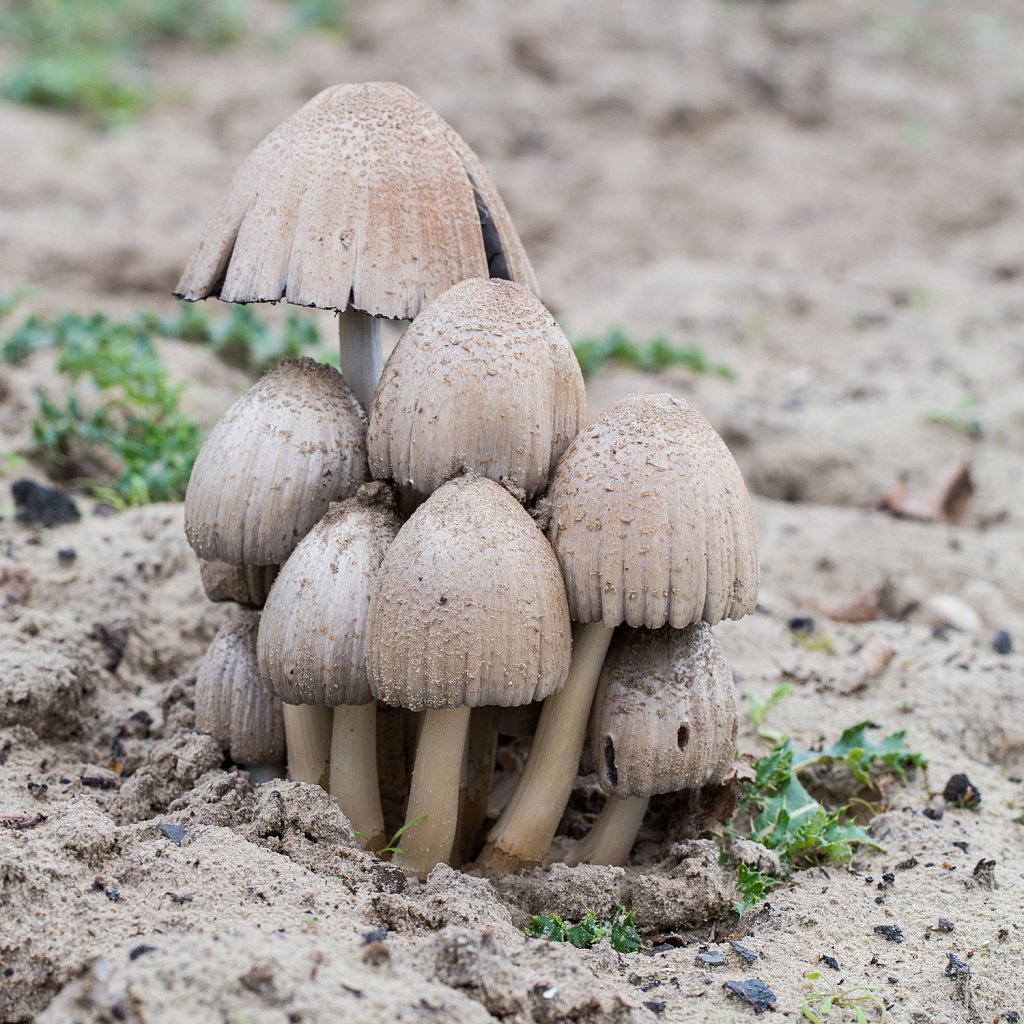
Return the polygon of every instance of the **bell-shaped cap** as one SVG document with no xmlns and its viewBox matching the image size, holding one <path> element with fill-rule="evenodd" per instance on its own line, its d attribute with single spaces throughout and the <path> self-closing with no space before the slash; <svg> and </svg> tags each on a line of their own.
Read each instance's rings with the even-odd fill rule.
<svg viewBox="0 0 1024 1024">
<path fill-rule="evenodd" d="M 279 301 L 342 311 L 348 307 L 390 318 L 413 318 L 427 302 L 467 277 L 505 277 L 537 291 L 536 280 L 506 208 L 486 171 L 464 141 L 442 118 L 407 88 L 389 81 L 335 86 L 322 91 L 267 136 L 240 168 L 192 254 L 175 293 L 190 300 L 214 296 L 233 302 Z"/>
<path fill-rule="evenodd" d="M 281 700 L 290 704 L 364 704 L 373 700 L 366 677 L 365 662 L 366 621 L 370 599 L 383 556 L 402 525 L 394 509 L 394 495 L 386 484 L 374 483 L 362 486 L 356 497 L 334 504 L 295 549 L 280 571 L 264 610 L 259 630 L 258 653 L 261 672 Z"/>
<path fill-rule="evenodd" d="M 218 561 L 200 561 L 200 576 L 207 598 L 214 602 L 230 601 L 241 605 L 259 609 L 264 605 L 277 572 L 277 565 L 235 565 Z"/>
<path fill-rule="evenodd" d="M 756 534 L 750 499 L 734 457 L 702 414 L 682 399 L 666 395 L 628 395 L 611 406 L 575 439 L 557 466 L 545 497 L 551 514 L 548 535 L 564 574 L 573 621 L 659 628 L 667 624 L 678 629 L 702 619 L 711 624 L 750 613 L 755 608 L 759 579 Z"/>
<path fill-rule="evenodd" d="M 522 506 L 497 483 L 472 474 L 445 483 L 412 515 L 386 553 L 371 602 L 368 622 L 367 671 L 372 692 L 381 701 L 415 710 L 488 705 L 512 706 L 543 699 L 561 688 L 567 676 L 571 650 L 570 624 L 564 589 L 554 556 L 544 537 Z"/>
<path fill-rule="evenodd" d="M 330 502 L 348 498 L 368 477 L 365 450 L 365 415 L 339 373 L 327 365 L 305 358 L 278 363 L 228 409 L 199 451 L 186 492 L 184 512 L 186 536 L 200 559 L 250 565 L 275 565 L 284 562 L 297 543 L 324 514 Z"/>
<path fill-rule="evenodd" d="M 371 472 L 377 477 L 390 479 L 425 496 L 467 469 L 525 492 L 528 499 L 543 489 L 559 457 L 584 425 L 586 413 L 583 377 L 570 343 L 552 316 L 529 290 L 510 281 L 473 279 L 459 283 L 431 303 L 402 335 L 383 372 L 371 412 L 367 443 Z"/>
<path fill-rule="evenodd" d="M 619 629 L 603 667 L 591 720 L 591 756 L 603 791 L 619 797 L 645 797 L 701 787 L 724 779 L 735 757 L 738 722 L 733 676 L 708 624 L 698 623 L 681 630 Z"/>
<path fill-rule="evenodd" d="M 285 759 L 285 741 L 283 715 L 280 702 L 265 686 L 260 676 L 256 654 L 259 612 L 245 611 L 219 629 L 200 663 L 197 673 L 195 696 L 195 721 L 197 730 L 212 735 L 237 763 L 248 765 L 278 763 Z"/>
</svg>

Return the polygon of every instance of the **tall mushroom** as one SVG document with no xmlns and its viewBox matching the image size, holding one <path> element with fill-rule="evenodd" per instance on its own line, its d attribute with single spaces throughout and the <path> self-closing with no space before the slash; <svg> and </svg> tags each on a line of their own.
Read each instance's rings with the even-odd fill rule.
<svg viewBox="0 0 1024 1024">
<path fill-rule="evenodd" d="M 465 278 L 491 276 L 516 280 L 536 292 L 535 277 L 502 200 L 479 160 L 456 132 L 409 89 L 389 81 L 332 86 L 313 98 L 264 138 L 239 169 L 219 207 L 207 224 L 174 293 L 190 301 L 215 296 L 230 302 L 286 302 L 338 311 L 342 371 L 363 407 L 369 408 L 382 365 L 377 317 L 409 319 L 443 291 Z"/>
<path fill-rule="evenodd" d="M 399 863 L 422 876 L 450 856 L 455 837 L 460 781 L 470 708 L 488 705 L 513 706 L 544 698 L 563 685 L 570 658 L 568 607 L 556 560 L 542 533 L 519 503 L 499 485 L 472 473 L 443 484 L 408 520 L 385 555 L 370 606 L 366 665 L 371 689 L 379 700 L 414 710 L 425 710 L 417 750 L 406 820 L 419 822 L 404 835 Z"/>
<path fill-rule="evenodd" d="M 381 560 L 401 526 L 394 509 L 394 494 L 386 485 L 376 482 L 362 486 L 355 497 L 334 505 L 298 545 L 280 571 L 267 602 L 260 625 L 258 647 L 260 669 L 277 695 L 288 704 L 323 705 L 334 708 L 331 750 L 330 791 L 357 831 L 364 835 L 369 849 L 383 846 L 384 830 L 376 763 L 376 706 L 367 682 L 365 666 L 366 617 Z"/>
<path fill-rule="evenodd" d="M 591 757 L 601 787 L 609 798 L 594 828 L 570 851 L 565 863 L 624 864 L 637 834 L 651 796 L 693 789 L 724 779 L 734 759 L 738 720 L 732 674 L 707 622 L 699 622 L 678 631 L 667 627 L 656 631 L 619 627 L 602 671 L 591 717 Z"/>
<path fill-rule="evenodd" d="M 327 366 L 306 358 L 278 363 L 228 409 L 202 446 L 189 481 L 185 501 L 185 532 L 199 558 L 242 566 L 277 566 L 286 560 L 297 543 L 322 516 L 331 502 L 350 496 L 366 480 L 365 415 L 338 372 Z M 293 779 L 319 784 L 326 769 L 330 736 L 330 719 L 325 730 L 322 714 L 288 707 L 284 713 L 288 740 L 289 772 Z"/>
<path fill-rule="evenodd" d="M 630 395 L 616 402 L 574 440 L 555 470 L 546 497 L 550 513 L 549 536 L 564 575 L 572 618 L 576 623 L 572 666 L 564 689 L 546 702 L 526 769 L 508 805 L 490 833 L 477 864 L 485 870 L 498 873 L 540 863 L 547 852 L 575 779 L 597 681 L 616 625 L 681 628 L 701 620 L 710 624 L 754 610 L 759 575 L 752 509 L 739 469 L 724 443 L 703 416 L 685 401 L 668 395 Z"/>
</svg>

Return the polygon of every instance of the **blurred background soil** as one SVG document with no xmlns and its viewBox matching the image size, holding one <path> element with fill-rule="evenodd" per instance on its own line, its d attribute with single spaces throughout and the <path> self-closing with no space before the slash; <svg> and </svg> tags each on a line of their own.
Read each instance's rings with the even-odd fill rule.
<svg viewBox="0 0 1024 1024">
<path fill-rule="evenodd" d="M 722 982 L 757 977 L 773 988 L 779 1010 L 798 1018 L 819 972 L 838 985 L 876 985 L 893 1021 L 1017 1021 L 1024 1008 L 1024 400 L 1024 10 L 1012 0 L 634 0 L 630 4 L 569 0 L 384 0 L 336 5 L 265 0 L 218 4 L 95 4 L 101 14 L 149 11 L 131 46 L 108 24 L 96 38 L 71 20 L 93 6 L 7 2 L 0 9 L 0 298 L 26 293 L 0 323 L 2 341 L 32 312 L 173 316 L 172 290 L 193 243 L 240 162 L 267 132 L 321 88 L 342 81 L 398 79 L 455 125 L 493 174 L 534 264 L 546 301 L 581 353 L 592 414 L 628 391 L 672 391 L 702 408 L 729 443 L 756 498 L 764 579 L 759 613 L 718 630 L 743 694 L 762 702 L 784 681 L 793 688 L 768 719 L 772 731 L 810 747 L 867 718 L 929 757 L 930 773 L 887 793 L 871 832 L 884 849 L 859 852 L 851 867 L 803 871 L 744 920 L 731 915 L 732 883 L 703 845 L 668 863 L 645 861 L 642 843 L 630 869 L 559 870 L 498 887 L 444 870 L 420 887 L 361 854 L 339 813 L 281 783 L 255 790 L 191 729 L 193 665 L 227 612 L 205 602 L 175 502 L 104 514 L 86 490 L 76 492 L 81 521 L 41 531 L 14 522 L 8 481 L 47 478 L 33 435 L 40 386 L 58 398 L 69 386 L 46 347 L 0 369 L 0 815 L 44 821 L 0 830 L 0 1020 L 25 1021 L 57 997 L 45 1021 L 591 1020 L 740 1020 L 752 1013 Z M 594 904 L 619 896 L 648 915 L 649 935 L 675 939 L 650 957 L 524 941 L 527 914 L 569 904 L 583 894 Z M 250 378 L 206 345 L 166 337 L 156 347 L 186 411 L 206 431 Z M 965 771 L 984 795 L 980 808 L 923 815 L 952 773 Z M 862 649 L 881 638 L 893 655 L 866 672 Z M 760 754 L 768 748 L 744 715 L 740 750 Z M 49 8 L 67 31 L 47 34 L 28 14 Z M 325 313 L 303 320 L 329 346 L 334 324 Z M 386 958 L 363 934 L 390 928 Z M 707 948 L 723 951 L 723 967 L 695 961 Z M 752 965 L 731 950 L 729 937 L 758 954 Z M 159 829 L 170 822 L 187 829 L 177 842 Z M 671 912 L 652 893 L 679 895 Z M 282 309 L 254 313 L 280 324 Z"/>
</svg>

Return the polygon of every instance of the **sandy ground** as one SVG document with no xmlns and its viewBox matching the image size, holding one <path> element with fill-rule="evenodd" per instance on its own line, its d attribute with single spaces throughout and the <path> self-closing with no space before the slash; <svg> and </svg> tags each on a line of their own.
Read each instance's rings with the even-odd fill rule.
<svg viewBox="0 0 1024 1024">
<path fill-rule="evenodd" d="M 283 782 L 255 787 L 191 726 L 195 661 L 230 610 L 207 603 L 174 504 L 105 517 L 81 496 L 82 522 L 42 532 L 0 521 L 0 815 L 45 816 L 31 827 L 0 829 L 0 1021 L 98 1022 L 501 1021 L 739 1021 L 753 1014 L 722 983 L 759 977 L 777 994 L 777 1011 L 798 1019 L 816 970 L 841 989 L 876 984 L 893 1021 L 1017 1021 L 1024 1005 L 1024 655 L 1024 347 L 1024 193 L 1024 16 L 1015 2 L 639 0 L 629 5 L 530 0 L 514 5 L 428 0 L 354 5 L 350 39 L 308 38 L 284 53 L 255 41 L 225 53 L 162 55 L 167 101 L 133 128 L 108 136 L 66 117 L 0 105 L 0 151 L 19 154 L 0 174 L 0 292 L 31 285 L 40 309 L 163 309 L 196 234 L 236 165 L 260 137 L 319 88 L 337 81 L 395 77 L 421 93 L 477 148 L 507 200 L 552 308 L 575 337 L 621 326 L 640 342 L 662 333 L 736 370 L 735 382 L 679 371 L 657 376 L 607 369 L 587 383 L 593 413 L 626 391 L 674 391 L 702 407 L 733 449 L 756 500 L 764 584 L 757 614 L 716 629 L 743 693 L 762 700 L 784 681 L 794 687 L 767 723 L 807 747 L 868 718 L 930 759 L 929 775 L 885 791 L 886 810 L 869 827 L 882 850 L 859 852 L 850 869 L 802 871 L 742 921 L 731 914 L 732 876 L 706 841 L 669 848 L 648 827 L 628 869 L 559 868 L 492 883 L 441 868 L 422 885 L 360 851 L 347 822 L 323 793 Z M 530 912 L 606 910 L 617 900 L 633 907 L 651 944 L 637 957 L 524 940 Z M 898 483 L 925 490 L 957 461 L 968 460 L 975 490 L 959 524 L 899 520 L 877 508 Z M 198 348 L 167 341 L 166 358 L 189 386 L 188 406 L 209 426 L 245 382 Z M 0 450 L 23 452 L 45 358 L 0 370 Z M 953 772 L 966 772 L 984 796 L 978 811 L 950 808 L 939 821 L 922 814 Z M 879 635 L 896 653 L 880 676 L 865 676 L 860 648 Z M 793 614 L 813 615 L 822 643 L 810 650 L 786 626 Z M 981 425 L 976 438 L 934 419 L 963 409 Z M 767 749 L 745 719 L 740 750 Z M 950 952 L 969 963 L 971 976 L 947 976 Z M 1000 655 L 991 644 L 1006 629 L 1017 647 Z M 719 968 L 695 960 L 707 948 L 724 953 Z M 727 940 L 735 939 L 758 957 L 748 964 Z M 896 925 L 903 943 L 874 930 Z M 837 1006 L 828 1020 L 855 1019 Z"/>
</svg>

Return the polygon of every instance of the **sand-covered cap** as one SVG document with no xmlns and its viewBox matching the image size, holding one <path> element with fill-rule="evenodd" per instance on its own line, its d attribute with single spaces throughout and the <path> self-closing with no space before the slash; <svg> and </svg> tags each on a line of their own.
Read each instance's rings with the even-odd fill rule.
<svg viewBox="0 0 1024 1024">
<path fill-rule="evenodd" d="M 214 602 L 228 601 L 254 608 L 263 608 L 278 570 L 277 565 L 235 565 L 218 561 L 200 561 L 200 576 L 207 598 Z"/>
<path fill-rule="evenodd" d="M 259 612 L 245 611 L 219 629 L 201 661 L 197 673 L 195 699 L 196 730 L 212 735 L 237 763 L 246 765 L 271 764 L 283 761 L 285 754 L 285 737 L 281 704 L 263 684 L 257 663 L 256 648 Z"/>
<path fill-rule="evenodd" d="M 682 399 L 666 395 L 629 395 L 612 405 L 574 440 L 557 466 L 546 496 L 551 516 L 548 534 L 564 574 L 573 621 L 656 628 L 668 625 L 679 628 L 700 620 L 712 623 L 749 614 L 755 608 L 759 579 L 756 536 L 750 499 L 734 457 L 702 414 Z"/>
<path fill-rule="evenodd" d="M 379 700 L 416 710 L 488 705 L 512 706 L 543 699 L 563 687 L 568 670 L 571 650 L 570 626 L 564 590 L 556 561 L 542 533 L 519 503 L 497 483 L 471 474 L 443 484 L 408 520 L 386 553 L 371 602 L 368 624 L 367 669 L 372 691 Z"/>
<path fill-rule="evenodd" d="M 263 613 L 259 632 L 258 653 L 261 671 L 280 699 L 289 704 L 365 704 L 373 699 L 366 677 L 364 644 L 369 601 L 384 554 L 402 525 L 394 509 L 394 498 L 389 486 L 377 482 L 362 486 L 356 497 L 331 505 L 325 515 L 302 540 L 281 569 Z"/>
<path fill-rule="evenodd" d="M 350 497 L 368 477 L 365 452 L 365 415 L 339 373 L 327 365 L 306 358 L 279 362 L 227 410 L 200 450 L 187 488 L 184 511 L 186 536 L 200 559 L 250 565 L 267 565 L 283 563 L 298 542 L 325 513 L 330 502 Z"/>
<path fill-rule="evenodd" d="M 681 630 L 619 629 L 603 668 L 591 720 L 591 756 L 603 791 L 619 797 L 643 797 L 695 788 L 723 779 L 734 761 L 738 724 L 733 677 L 708 624 L 698 623 Z"/>
<path fill-rule="evenodd" d="M 391 479 L 424 495 L 467 469 L 522 490 L 529 499 L 544 488 L 559 457 L 584 425 L 586 413 L 583 377 L 570 343 L 552 316 L 529 290 L 511 281 L 473 279 L 459 283 L 431 303 L 406 330 L 384 369 L 371 412 L 367 444 L 372 475 Z"/>
<path fill-rule="evenodd" d="M 232 302 L 279 301 L 339 310 L 349 307 L 389 318 L 413 318 L 427 302 L 464 278 L 493 276 L 513 279 L 536 291 L 536 280 L 505 206 L 487 173 L 469 147 L 442 118 L 407 88 L 389 81 L 332 86 L 318 94 L 262 141 L 241 166 L 191 256 L 174 294 L 192 300 L 213 296 Z"/>
</svg>

